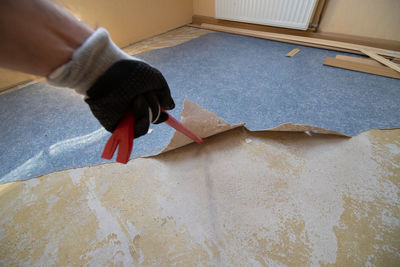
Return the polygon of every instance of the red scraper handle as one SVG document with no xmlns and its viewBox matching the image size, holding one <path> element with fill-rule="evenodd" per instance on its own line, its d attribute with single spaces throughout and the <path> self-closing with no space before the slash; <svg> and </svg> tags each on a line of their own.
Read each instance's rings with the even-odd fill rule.
<svg viewBox="0 0 400 267">
<path fill-rule="evenodd" d="M 127 112 L 110 137 L 105 146 L 101 157 L 110 160 L 113 156 L 117 147 L 118 147 L 118 152 L 116 160 L 118 162 L 125 164 L 127 163 L 130 157 L 133 147 L 134 134 L 135 124 L 135 118 L 132 112 Z M 201 144 L 205 141 L 192 132 L 181 123 L 178 121 L 167 112 L 163 110 L 168 116 L 168 120 L 165 121 L 168 125 L 190 138 L 194 141 Z"/>
<path fill-rule="evenodd" d="M 204 143 L 204 140 L 202 139 L 187 128 L 181 123 L 174 118 L 174 117 L 170 115 L 167 111 L 164 110 L 162 111 L 168 115 L 168 120 L 164 122 L 166 123 L 171 127 L 185 135 L 194 141 L 201 144 Z"/>
<path fill-rule="evenodd" d="M 118 152 L 117 156 L 116 161 L 121 163 L 126 164 L 130 158 L 131 152 L 133 148 L 134 132 L 135 122 L 135 118 L 132 112 L 127 112 L 107 142 L 105 146 L 101 158 L 111 160 L 118 145 Z"/>
</svg>

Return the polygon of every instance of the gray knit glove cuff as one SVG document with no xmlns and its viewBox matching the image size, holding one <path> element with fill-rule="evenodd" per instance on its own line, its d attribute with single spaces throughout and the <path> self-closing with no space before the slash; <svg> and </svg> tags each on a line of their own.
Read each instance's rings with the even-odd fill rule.
<svg viewBox="0 0 400 267">
<path fill-rule="evenodd" d="M 52 72 L 47 78 L 47 82 L 51 85 L 59 87 L 67 87 L 75 89 L 77 93 L 85 95 L 87 91 L 101 75 L 105 73 L 115 62 L 125 59 L 136 60 L 140 60 L 128 55 L 115 45 L 110 38 L 108 32 L 102 28 L 98 28 L 73 54 L 72 59 Z"/>
</svg>

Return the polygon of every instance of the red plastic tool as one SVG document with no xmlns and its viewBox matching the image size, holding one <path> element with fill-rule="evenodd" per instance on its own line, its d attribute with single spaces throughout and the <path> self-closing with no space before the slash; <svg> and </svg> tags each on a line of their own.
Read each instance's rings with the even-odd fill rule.
<svg viewBox="0 0 400 267">
<path fill-rule="evenodd" d="M 132 112 L 127 112 L 107 142 L 105 146 L 101 158 L 111 160 L 118 145 L 118 152 L 117 156 L 116 161 L 121 163 L 126 164 L 130 158 L 131 152 L 133 148 L 134 132 L 135 122 L 135 118 Z M 163 110 L 168 116 L 168 120 L 164 121 L 170 126 L 190 138 L 194 141 L 201 144 L 205 141 L 202 139 L 188 129 L 181 123 L 178 121 L 167 112 Z"/>
<path fill-rule="evenodd" d="M 118 162 L 125 164 L 128 162 L 133 146 L 135 121 L 135 118 L 132 112 L 127 112 L 107 142 L 105 146 L 101 157 L 108 160 L 112 159 L 112 158 L 118 145 L 118 152 L 116 160 Z"/>
<path fill-rule="evenodd" d="M 187 128 L 181 123 L 178 121 L 166 111 L 164 110 L 162 111 L 168 115 L 168 119 L 164 122 L 166 123 L 171 127 L 185 135 L 194 141 L 201 144 L 205 141 L 199 137 Z"/>
</svg>

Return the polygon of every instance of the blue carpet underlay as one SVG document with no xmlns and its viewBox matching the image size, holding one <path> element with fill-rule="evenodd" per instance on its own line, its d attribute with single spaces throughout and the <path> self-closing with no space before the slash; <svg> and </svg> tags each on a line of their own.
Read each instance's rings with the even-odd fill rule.
<svg viewBox="0 0 400 267">
<path fill-rule="evenodd" d="M 177 107 L 172 113 L 177 119 L 183 107 L 184 99 L 192 100 L 232 124 L 246 122 L 249 129 L 256 130 L 271 128 L 287 122 L 310 125 L 338 131 L 352 136 L 373 128 L 383 129 L 400 127 L 400 80 L 324 66 L 323 62 L 326 57 L 344 53 L 224 33 L 211 33 L 174 47 L 150 51 L 136 56 L 159 68 L 169 82 Z M 100 158 L 103 147 L 110 134 L 103 130 L 80 95 L 69 89 L 54 88 L 44 84 L 36 84 L 0 96 L 0 121 L 1 125 L 0 140 L 0 183 L 23 180 L 59 170 L 99 164 L 107 161 Z M 166 125 L 151 125 L 153 132 L 135 141 L 132 158 L 156 153 L 166 146 L 174 131 Z M 292 58 L 284 56 L 295 47 L 302 50 Z"/>
</svg>

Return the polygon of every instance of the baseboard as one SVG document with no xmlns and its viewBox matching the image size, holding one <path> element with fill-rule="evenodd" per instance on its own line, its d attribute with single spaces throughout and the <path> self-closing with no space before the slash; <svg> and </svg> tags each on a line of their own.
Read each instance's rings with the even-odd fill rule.
<svg viewBox="0 0 400 267">
<path fill-rule="evenodd" d="M 19 89 L 36 82 L 37 81 L 31 80 L 24 80 L 26 81 L 19 82 L 6 87 L 0 88 L 0 95 L 8 93 L 13 91 Z"/>
<path fill-rule="evenodd" d="M 400 41 L 387 40 L 375 38 L 361 37 L 357 36 L 340 34 L 332 33 L 326 33 L 289 29 L 269 26 L 238 22 L 217 19 L 212 17 L 196 15 L 192 17 L 193 24 L 200 24 L 204 23 L 238 28 L 252 30 L 262 31 L 267 32 L 287 34 L 299 36 L 317 38 L 335 41 L 345 42 L 350 43 L 391 50 L 400 51 Z"/>
</svg>

